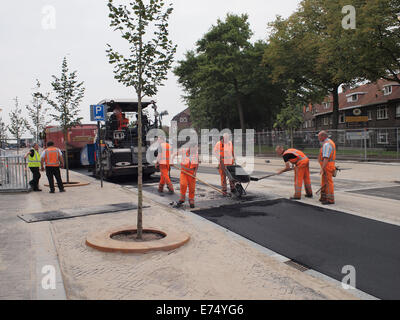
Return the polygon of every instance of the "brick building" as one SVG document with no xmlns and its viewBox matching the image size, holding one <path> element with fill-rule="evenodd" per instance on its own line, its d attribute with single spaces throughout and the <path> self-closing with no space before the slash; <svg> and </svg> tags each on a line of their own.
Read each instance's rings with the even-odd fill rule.
<svg viewBox="0 0 400 320">
<path fill-rule="evenodd" d="M 172 118 L 172 121 L 176 121 L 177 123 L 178 128 L 178 132 L 183 129 L 188 128 L 192 128 L 192 124 L 190 112 L 189 108 L 186 108 L 186 109 L 176 115 Z"/>
<path fill-rule="evenodd" d="M 396 131 L 392 128 L 400 128 L 400 84 L 381 79 L 375 83 L 368 83 L 352 89 L 343 86 L 343 92 L 339 94 L 339 120 L 338 129 L 361 129 L 365 128 L 372 129 L 376 129 L 376 142 L 383 145 L 388 144 L 390 140 L 396 140 Z M 310 104 L 304 107 L 304 115 L 303 130 L 328 130 L 332 128 L 333 99 L 331 95 L 326 97 L 321 104 Z"/>
</svg>

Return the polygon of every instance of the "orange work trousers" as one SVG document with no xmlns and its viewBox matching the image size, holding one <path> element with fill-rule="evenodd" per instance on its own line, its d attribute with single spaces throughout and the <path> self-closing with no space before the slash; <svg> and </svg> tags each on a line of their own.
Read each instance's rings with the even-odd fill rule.
<svg viewBox="0 0 400 320">
<path fill-rule="evenodd" d="M 181 195 L 180 197 L 180 201 L 184 202 L 185 201 L 186 193 L 187 189 L 189 189 L 189 202 L 190 204 L 194 204 L 195 192 L 196 183 L 196 179 L 184 173 L 184 170 L 181 170 L 180 181 L 180 191 Z M 192 176 L 194 172 L 189 172 Z"/>
<path fill-rule="evenodd" d="M 311 196 L 312 194 L 311 182 L 310 178 L 309 165 L 309 160 L 308 158 L 303 160 L 298 161 L 295 167 L 295 174 L 294 179 L 295 191 L 294 198 L 301 198 L 301 194 L 303 182 L 304 181 L 305 190 L 307 195 Z"/>
<path fill-rule="evenodd" d="M 322 186 L 321 190 L 321 194 L 320 201 L 325 201 L 330 203 L 334 203 L 334 190 L 333 175 L 335 168 L 334 166 L 330 166 L 328 165 L 325 169 L 324 174 L 322 174 L 321 179 L 321 186 Z"/>
<path fill-rule="evenodd" d="M 159 165 L 160 169 L 160 175 L 159 190 L 162 191 L 164 187 L 165 184 L 167 184 L 168 189 L 171 191 L 175 190 L 174 189 L 169 176 L 169 165 L 161 164 Z"/>
<path fill-rule="evenodd" d="M 221 165 L 219 165 L 218 168 L 221 180 L 222 191 L 225 192 L 227 191 L 227 185 L 226 181 L 227 177 L 225 172 L 221 167 Z M 236 188 L 235 187 L 234 183 L 228 179 L 230 184 L 230 187 L 231 191 Z"/>
</svg>

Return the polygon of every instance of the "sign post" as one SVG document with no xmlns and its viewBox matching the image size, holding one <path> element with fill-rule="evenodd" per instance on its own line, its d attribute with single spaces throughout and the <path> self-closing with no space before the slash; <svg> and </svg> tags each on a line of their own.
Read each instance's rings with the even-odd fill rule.
<svg viewBox="0 0 400 320">
<path fill-rule="evenodd" d="M 97 155 L 96 159 L 98 159 L 100 168 L 101 189 L 102 187 L 103 189 L 103 173 L 102 152 L 102 148 L 103 142 L 101 139 L 101 121 L 105 121 L 106 115 L 106 110 L 104 105 L 91 105 L 90 108 L 91 121 L 97 121 L 97 128 L 98 132 L 97 137 Z"/>
</svg>

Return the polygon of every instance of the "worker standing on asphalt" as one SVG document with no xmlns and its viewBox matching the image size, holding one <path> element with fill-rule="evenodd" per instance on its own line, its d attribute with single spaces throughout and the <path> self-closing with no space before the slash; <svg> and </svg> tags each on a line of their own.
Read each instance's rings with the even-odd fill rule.
<svg viewBox="0 0 400 320">
<path fill-rule="evenodd" d="M 321 196 L 319 200 L 322 204 L 327 205 L 335 203 L 334 198 L 334 189 L 333 176 L 336 169 L 335 165 L 336 153 L 336 148 L 335 144 L 332 140 L 328 138 L 328 135 L 326 131 L 321 131 L 318 135 L 319 140 L 322 144 L 319 155 L 319 161 L 321 168 L 320 175 L 321 173 Z"/>
<path fill-rule="evenodd" d="M 159 136 L 158 141 L 159 145 L 156 166 L 160 168 L 160 180 L 158 190 L 158 192 L 163 193 L 164 185 L 166 184 L 170 194 L 174 194 L 174 189 L 169 175 L 170 165 L 170 156 L 171 148 L 170 144 L 165 141 L 164 137 Z"/>
<path fill-rule="evenodd" d="M 217 142 L 214 148 L 214 153 L 217 158 L 219 162 L 218 170 L 221 178 L 221 182 L 222 190 L 225 196 L 227 195 L 227 185 L 226 180 L 227 178 L 225 170 L 228 167 L 234 165 L 234 151 L 232 142 L 230 141 L 230 137 L 228 133 L 225 133 L 221 138 L 219 142 Z M 233 182 L 229 180 L 231 193 L 235 193 L 235 186 Z"/>
<path fill-rule="evenodd" d="M 303 182 L 304 180 L 304 184 L 306 193 L 305 197 L 311 198 L 313 197 L 312 192 L 310 176 L 309 167 L 309 158 L 301 151 L 293 148 L 285 150 L 282 146 L 277 146 L 276 151 L 277 155 L 282 156 L 286 166 L 282 169 L 278 171 L 278 175 L 288 171 L 295 170 L 294 180 L 295 186 L 295 191 L 294 196 L 289 199 L 301 199 L 301 193 Z M 291 163 L 294 167 L 289 167 Z"/>
<path fill-rule="evenodd" d="M 33 178 L 32 179 L 29 183 L 34 191 L 42 191 L 39 187 L 39 181 L 41 176 L 40 172 L 41 162 L 41 157 L 39 153 L 39 146 L 36 142 L 30 151 L 25 155 L 25 159 L 28 159 L 28 167 L 32 173 Z"/>
<path fill-rule="evenodd" d="M 50 193 L 54 193 L 55 191 L 54 181 L 53 177 L 55 177 L 57 182 L 58 187 L 60 192 L 65 192 L 65 191 L 61 177 L 60 169 L 64 166 L 63 156 L 61 150 L 55 147 L 54 146 L 54 142 L 50 141 L 47 144 L 47 148 L 42 152 L 41 157 L 41 170 L 44 171 L 44 163 L 46 168 L 46 175 L 48 179 L 50 188 Z"/>
<path fill-rule="evenodd" d="M 198 147 L 196 143 L 193 143 L 188 146 L 190 147 L 181 148 L 180 152 L 181 158 L 181 163 L 180 186 L 180 199 L 177 204 L 177 208 L 178 207 L 182 206 L 185 201 L 187 188 L 189 190 L 189 200 L 190 208 L 195 208 L 194 204 L 196 181 L 196 175 L 198 168 L 199 162 Z"/>
</svg>

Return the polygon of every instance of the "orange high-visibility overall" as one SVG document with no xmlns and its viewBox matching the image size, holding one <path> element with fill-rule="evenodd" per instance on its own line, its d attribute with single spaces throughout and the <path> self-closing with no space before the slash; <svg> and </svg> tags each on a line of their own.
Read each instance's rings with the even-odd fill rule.
<svg viewBox="0 0 400 320">
<path fill-rule="evenodd" d="M 168 189 L 173 192 L 175 190 L 174 189 L 169 176 L 170 162 L 169 164 L 170 158 L 170 146 L 169 144 L 165 142 L 166 143 L 161 143 L 161 151 L 158 155 L 158 157 L 157 161 L 159 164 L 160 170 L 160 174 L 159 191 L 163 192 L 164 185 L 167 184 Z"/>
<path fill-rule="evenodd" d="M 219 172 L 221 180 L 222 191 L 225 192 L 227 191 L 227 185 L 226 181 L 227 177 L 225 172 L 222 168 L 221 166 L 221 162 L 226 166 L 228 166 L 233 165 L 234 161 L 233 147 L 232 142 L 223 143 L 221 141 L 217 142 L 214 148 L 214 153 L 219 156 L 220 163 L 218 167 Z M 232 181 L 229 181 L 231 190 L 232 190 L 236 187 Z"/>
<path fill-rule="evenodd" d="M 180 177 L 180 201 L 183 202 L 185 201 L 186 193 L 187 189 L 189 189 L 189 203 L 194 205 L 195 191 L 196 183 L 196 179 L 190 176 L 185 173 L 186 172 L 194 176 L 197 166 L 198 168 L 198 155 L 197 151 L 192 154 L 190 148 L 186 148 L 182 150 L 181 174 Z"/>
<path fill-rule="evenodd" d="M 323 159 L 323 146 L 327 143 L 331 144 L 332 150 L 329 157 L 327 165 L 321 178 L 321 196 L 320 201 L 325 202 L 334 203 L 334 191 L 333 174 L 335 170 L 336 148 L 335 143 L 330 139 L 326 139 L 323 145 L 320 150 L 319 158 L 319 162 L 322 169 Z"/>
<path fill-rule="evenodd" d="M 45 166 L 48 167 L 60 167 L 61 163 L 59 152 L 59 149 L 55 147 L 48 147 L 45 151 L 44 160 Z"/>
<path fill-rule="evenodd" d="M 302 151 L 295 149 L 289 149 L 285 151 L 283 155 L 292 154 L 297 158 L 289 159 L 289 163 L 290 162 L 295 165 L 295 170 L 294 181 L 295 189 L 294 198 L 301 198 L 301 193 L 303 182 L 304 181 L 305 190 L 307 195 L 311 196 L 312 194 L 310 175 L 309 168 L 309 159 Z"/>
</svg>

